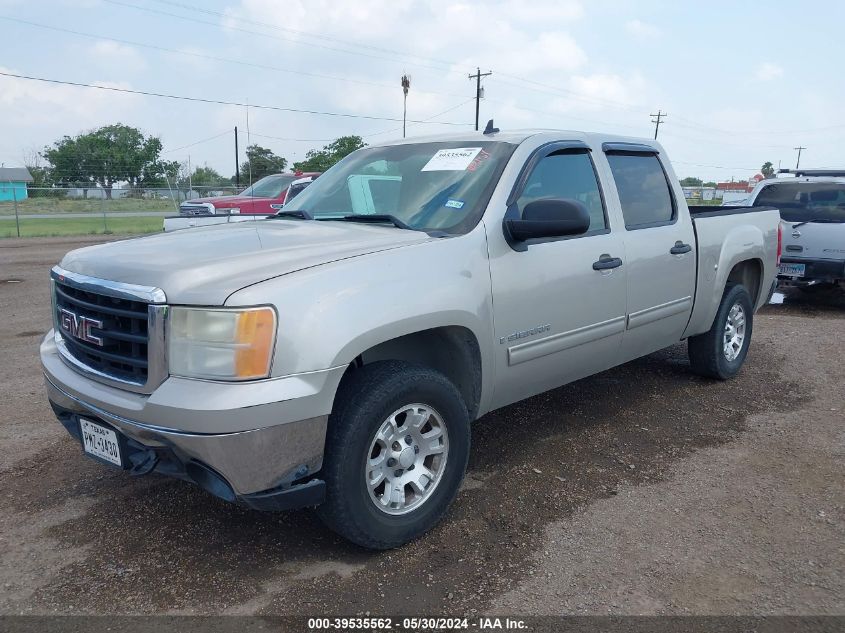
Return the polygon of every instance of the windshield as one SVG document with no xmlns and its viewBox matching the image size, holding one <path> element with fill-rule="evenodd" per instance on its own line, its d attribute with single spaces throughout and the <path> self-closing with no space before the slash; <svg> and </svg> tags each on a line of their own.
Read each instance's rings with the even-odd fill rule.
<svg viewBox="0 0 845 633">
<path fill-rule="evenodd" d="M 303 210 L 318 220 L 336 219 L 352 215 L 391 215 L 415 230 L 465 233 L 477 224 L 501 172 L 516 146 L 509 143 L 489 141 L 449 143 L 419 143 L 361 149 L 349 155 L 315 181 L 285 207 L 286 211 Z"/>
<path fill-rule="evenodd" d="M 290 175 L 271 175 L 261 179 L 243 191 L 240 195 L 255 197 L 278 198 L 281 194 L 298 176 L 292 174 Z"/>
<path fill-rule="evenodd" d="M 779 209 L 784 220 L 791 222 L 845 222 L 845 183 L 795 182 L 777 182 L 764 187 L 754 201 L 753 206 L 773 206 Z"/>
</svg>

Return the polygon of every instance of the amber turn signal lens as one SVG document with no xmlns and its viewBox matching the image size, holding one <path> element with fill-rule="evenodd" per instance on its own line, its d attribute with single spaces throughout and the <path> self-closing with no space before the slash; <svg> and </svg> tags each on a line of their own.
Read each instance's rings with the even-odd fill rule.
<svg viewBox="0 0 845 633">
<path fill-rule="evenodd" d="M 263 377 L 269 375 L 276 325 L 274 311 L 270 308 L 261 308 L 240 313 L 238 320 L 236 336 L 237 348 L 235 362 L 236 376 L 241 379 L 247 379 Z"/>
</svg>

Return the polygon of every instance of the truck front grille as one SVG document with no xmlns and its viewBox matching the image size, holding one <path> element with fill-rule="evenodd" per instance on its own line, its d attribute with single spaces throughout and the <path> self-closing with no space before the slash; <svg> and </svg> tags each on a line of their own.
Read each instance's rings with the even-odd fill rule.
<svg viewBox="0 0 845 633">
<path fill-rule="evenodd" d="M 68 353 L 87 367 L 108 377 L 138 385 L 144 385 L 148 382 L 149 330 L 149 304 L 141 301 L 113 297 L 88 289 L 83 290 L 55 279 L 54 288 L 55 321 Z"/>
<path fill-rule="evenodd" d="M 207 203 L 203 204 L 183 204 L 180 207 L 180 215 L 191 216 L 197 216 L 214 215 L 215 211 L 213 205 Z"/>
</svg>

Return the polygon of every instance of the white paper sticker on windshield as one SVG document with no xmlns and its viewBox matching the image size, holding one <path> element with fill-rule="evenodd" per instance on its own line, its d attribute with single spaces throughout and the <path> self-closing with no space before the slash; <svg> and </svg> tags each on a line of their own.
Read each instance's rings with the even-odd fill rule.
<svg viewBox="0 0 845 633">
<path fill-rule="evenodd" d="M 441 149 L 428 161 L 421 171 L 462 171 L 466 169 L 479 153 L 482 148 L 478 147 L 465 147 L 463 148 Z"/>
</svg>

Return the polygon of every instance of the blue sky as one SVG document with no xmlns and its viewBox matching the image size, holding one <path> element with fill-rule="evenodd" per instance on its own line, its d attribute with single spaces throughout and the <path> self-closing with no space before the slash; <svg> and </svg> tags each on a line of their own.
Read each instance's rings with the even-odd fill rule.
<svg viewBox="0 0 845 633">
<path fill-rule="evenodd" d="M 341 2 L 325 0 L 1 0 L 0 71 L 49 78 L 239 102 L 402 119 L 402 72 L 412 75 L 408 119 L 431 121 L 409 126 L 408 135 L 468 129 L 474 118 L 474 84 L 465 76 L 477 66 L 494 73 L 486 80 L 480 118 L 494 117 L 500 129 L 535 127 L 605 131 L 647 137 L 654 133 L 649 114 L 660 108 L 669 114 L 659 133 L 680 176 L 695 175 L 709 179 L 746 178 L 766 160 L 794 167 L 796 145 L 804 145 L 803 166 L 843 167 L 845 82 L 841 82 L 845 2 L 815 2 L 809 10 L 794 2 L 691 2 L 600 0 L 462 0 Z M 161 137 L 169 158 L 209 165 L 228 176 L 234 172 L 233 126 L 240 127 L 242 155 L 247 141 L 247 108 L 167 100 L 0 77 L 0 161 L 11 167 L 59 137 L 120 121 Z M 250 139 L 294 161 L 342 134 L 360 134 L 373 143 L 401 135 L 401 123 L 249 109 Z"/>
</svg>

